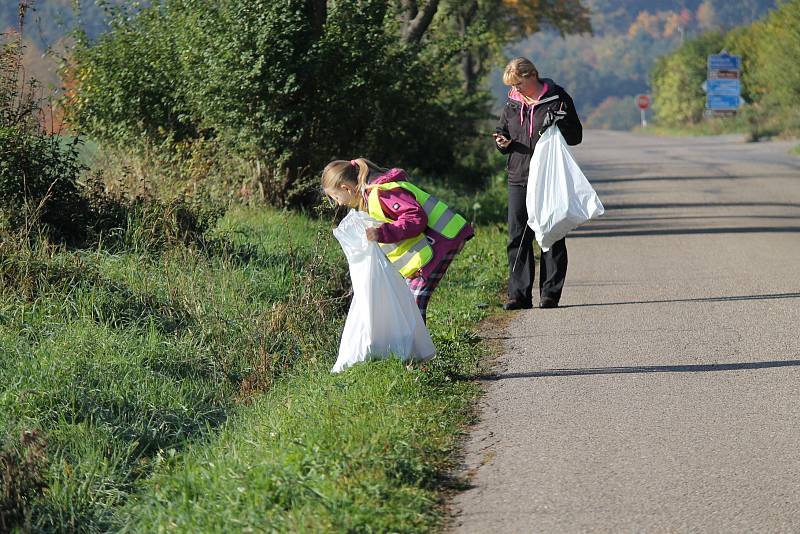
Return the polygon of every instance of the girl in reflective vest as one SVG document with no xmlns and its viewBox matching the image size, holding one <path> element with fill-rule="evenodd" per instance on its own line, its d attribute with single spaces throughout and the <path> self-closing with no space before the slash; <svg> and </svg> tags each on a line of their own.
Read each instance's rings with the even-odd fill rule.
<svg viewBox="0 0 800 534">
<path fill-rule="evenodd" d="M 336 160 L 326 166 L 322 175 L 322 187 L 325 194 L 336 204 L 368 212 L 375 219 L 384 222 L 380 227 L 366 229 L 367 239 L 378 243 L 389 259 L 406 279 L 424 320 L 430 296 L 441 280 L 450 263 L 474 234 L 472 227 L 462 216 L 452 210 L 442 201 L 410 183 L 404 170 L 397 168 L 385 169 L 364 158 L 351 160 Z"/>
</svg>

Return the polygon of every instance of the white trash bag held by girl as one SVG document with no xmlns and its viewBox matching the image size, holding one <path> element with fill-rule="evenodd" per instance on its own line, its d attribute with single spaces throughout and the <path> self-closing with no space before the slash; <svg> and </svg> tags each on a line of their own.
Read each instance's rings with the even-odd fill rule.
<svg viewBox="0 0 800 534">
<path fill-rule="evenodd" d="M 604 212 L 604 208 L 597 195 L 574 159 L 558 127 L 554 125 L 547 129 L 536 143 L 530 166 L 526 198 L 528 217 L 528 224 L 535 234 L 535 238 L 543 251 L 547 252 L 555 242 L 566 236 L 569 232 L 590 219 L 601 216 Z"/>
<path fill-rule="evenodd" d="M 416 302 L 403 277 L 387 258 L 376 242 L 368 241 L 365 234 L 365 228 L 382 224 L 363 212 L 352 209 L 333 232 L 347 257 L 354 294 L 346 320 L 341 339 L 337 361 L 331 371 L 339 372 L 356 363 L 374 359 L 397 357 L 404 361 L 424 361 L 434 357 L 435 349 Z"/>
</svg>

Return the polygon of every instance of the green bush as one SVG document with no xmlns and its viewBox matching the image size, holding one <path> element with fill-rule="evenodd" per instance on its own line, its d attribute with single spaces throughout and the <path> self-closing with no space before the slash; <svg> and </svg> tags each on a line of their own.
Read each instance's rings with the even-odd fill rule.
<svg viewBox="0 0 800 534">
<path fill-rule="evenodd" d="M 63 72 L 70 84 L 75 86 L 66 110 L 70 123 L 78 125 L 82 131 L 91 133 L 98 138 L 129 142 L 140 136 L 162 138 L 169 134 L 179 140 L 196 135 L 193 125 L 186 114 L 177 91 L 181 79 L 180 66 L 171 26 L 167 24 L 166 15 L 158 9 L 144 9 L 136 17 L 136 23 L 125 23 L 123 18 L 117 19 L 111 31 L 103 34 L 96 46 L 89 47 L 86 36 L 79 35 L 78 47 L 74 59 L 80 68 L 69 67 Z"/>
<path fill-rule="evenodd" d="M 797 60 L 800 55 L 800 0 L 794 0 L 783 5 L 766 20 L 764 25 L 770 38 L 761 40 L 761 45 L 758 49 L 757 58 L 758 67 L 754 76 L 756 82 L 764 92 L 764 102 L 772 102 L 788 108 L 800 106 L 800 71 L 797 67 Z"/>
<path fill-rule="evenodd" d="M 678 127 L 696 123 L 702 120 L 705 107 L 705 94 L 702 89 L 702 84 L 707 78 L 707 55 L 719 53 L 723 47 L 724 35 L 718 32 L 711 32 L 686 42 L 674 52 L 657 60 L 651 74 L 651 83 L 653 90 L 653 108 L 659 125 Z"/>
<path fill-rule="evenodd" d="M 78 160 L 78 151 L 81 141 L 77 138 L 71 143 L 62 146 L 59 136 L 45 132 L 40 123 L 40 103 L 36 96 L 38 87 L 35 80 L 26 80 L 22 64 L 24 49 L 20 35 L 5 34 L 0 37 L 0 227 L 8 231 L 20 231 L 30 233 L 39 228 L 52 237 L 68 241 L 80 238 L 84 232 L 87 204 L 80 194 L 77 181 L 83 167 Z"/>
<path fill-rule="evenodd" d="M 29 132 L 18 126 L 0 126 L 0 211 L 6 224 L 11 229 L 30 228 L 41 223 L 51 236 L 68 240 L 83 236 L 88 206 L 78 191 L 77 179 L 82 167 L 77 160 L 77 145 L 72 145 L 63 150 L 57 137 L 37 132 Z"/>
<path fill-rule="evenodd" d="M 774 131 L 792 133 L 796 135 L 800 132 L 800 71 L 797 67 L 797 60 L 800 55 L 800 0 L 793 0 L 785 3 L 762 22 L 756 31 L 757 36 L 754 56 L 755 62 L 752 77 L 754 94 L 764 121 L 771 124 Z"/>
<path fill-rule="evenodd" d="M 318 173 L 329 160 L 362 155 L 390 165 L 420 168 L 435 174 L 457 173 L 459 147 L 474 134 L 470 117 L 479 115 L 486 101 L 481 98 L 459 98 L 451 80 L 443 84 L 437 75 L 453 55 L 422 54 L 418 46 L 401 44 L 388 3 L 378 1 L 329 3 L 324 25 L 315 19 L 309 2 L 294 0 L 279 3 L 266 0 L 167 0 L 134 16 L 120 16 L 109 33 L 94 44 L 82 40 L 69 73 L 75 85 L 70 118 L 95 137 L 120 144 L 176 142 L 215 139 L 258 168 L 256 179 L 268 190 L 264 197 L 279 206 L 305 205 L 314 199 Z"/>
<path fill-rule="evenodd" d="M 759 35 L 763 30 L 761 23 L 755 23 L 750 26 L 736 28 L 724 35 L 723 48 L 731 54 L 740 56 L 742 68 L 740 72 L 741 90 L 741 95 L 747 103 L 751 103 L 758 99 L 760 91 L 754 78 L 757 68 L 755 53 L 760 44 L 761 39 Z"/>
<path fill-rule="evenodd" d="M 204 232 L 215 224 L 222 211 L 218 205 L 201 199 L 188 200 L 180 190 L 161 197 L 150 195 L 109 195 L 95 175 L 87 175 L 79 157 L 83 137 L 77 136 L 68 141 L 58 135 L 46 132 L 39 122 L 39 103 L 35 97 L 37 85 L 32 81 L 26 87 L 21 84 L 21 56 L 23 49 L 17 40 L 0 44 L 0 62 L 5 67 L 0 75 L 0 229 L 8 236 L 12 233 L 24 241 L 43 234 L 46 238 L 74 246 L 88 246 L 102 240 L 106 247 L 128 248 L 157 253 L 178 243 L 205 245 Z"/>
</svg>

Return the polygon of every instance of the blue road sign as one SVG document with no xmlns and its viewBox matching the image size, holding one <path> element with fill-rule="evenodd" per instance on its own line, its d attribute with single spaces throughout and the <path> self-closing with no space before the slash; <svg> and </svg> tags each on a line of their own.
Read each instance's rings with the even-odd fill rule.
<svg viewBox="0 0 800 534">
<path fill-rule="evenodd" d="M 723 54 L 708 55 L 708 70 L 741 70 L 741 56 L 730 55 L 726 53 L 721 53 Z"/>
<path fill-rule="evenodd" d="M 739 108 L 740 101 L 740 97 L 738 94 L 732 95 L 726 95 L 708 94 L 707 99 L 706 108 L 712 110 L 734 110 Z"/>
<path fill-rule="evenodd" d="M 707 78 L 710 79 L 740 79 L 740 70 L 709 70 Z"/>
<path fill-rule="evenodd" d="M 740 89 L 740 81 L 735 79 L 709 79 L 706 83 L 706 90 L 708 94 L 712 95 L 735 96 L 739 96 L 741 92 Z"/>
</svg>

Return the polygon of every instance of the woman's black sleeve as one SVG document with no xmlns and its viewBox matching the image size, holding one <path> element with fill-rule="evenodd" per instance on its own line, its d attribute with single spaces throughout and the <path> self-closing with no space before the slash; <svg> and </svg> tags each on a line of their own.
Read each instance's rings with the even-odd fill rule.
<svg viewBox="0 0 800 534">
<path fill-rule="evenodd" d="M 561 95 L 567 114 L 567 115 L 556 123 L 568 145 L 576 145 L 582 142 L 582 125 L 576 111 L 572 98 L 565 92 Z"/>
<path fill-rule="evenodd" d="M 511 139 L 510 133 L 508 127 L 508 118 L 507 114 L 508 106 L 504 106 L 500 118 L 500 120 L 495 130 L 496 132 L 501 134 L 507 139 Z M 497 150 L 503 154 L 509 154 L 512 150 L 513 141 L 505 148 L 501 148 L 496 141 L 494 143 Z"/>
</svg>

